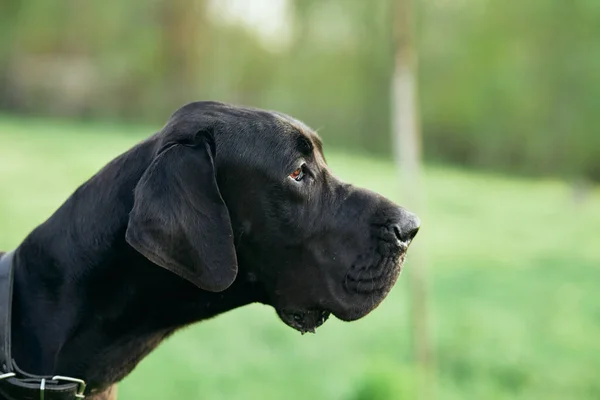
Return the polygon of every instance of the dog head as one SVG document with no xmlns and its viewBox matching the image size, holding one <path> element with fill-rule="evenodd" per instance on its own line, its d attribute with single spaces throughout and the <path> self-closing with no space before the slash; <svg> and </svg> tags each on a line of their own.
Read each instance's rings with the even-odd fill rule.
<svg viewBox="0 0 600 400">
<path fill-rule="evenodd" d="M 343 320 L 350 321 L 363 317 L 379 305 L 397 280 L 409 245 L 419 229 L 419 218 L 380 195 L 342 182 L 333 175 L 325 160 L 321 142 L 316 133 L 302 123 L 281 113 L 238 107 L 212 102 L 199 102 L 186 105 L 174 113 L 158 136 L 155 155 L 136 187 L 126 235 L 128 243 L 152 262 L 173 272 L 204 290 L 215 292 L 225 291 L 239 275 L 263 287 L 268 300 L 286 324 L 302 332 L 312 331 L 326 320 L 330 313 Z"/>
</svg>

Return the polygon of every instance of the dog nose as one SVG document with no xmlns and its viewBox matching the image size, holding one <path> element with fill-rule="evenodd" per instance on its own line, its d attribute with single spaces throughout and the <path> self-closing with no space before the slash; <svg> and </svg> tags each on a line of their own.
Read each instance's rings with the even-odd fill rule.
<svg viewBox="0 0 600 400">
<path fill-rule="evenodd" d="M 420 220 L 415 214 L 405 211 L 402 219 L 399 223 L 394 224 L 393 228 L 396 238 L 402 242 L 408 243 L 414 239 L 419 230 L 420 226 Z"/>
</svg>

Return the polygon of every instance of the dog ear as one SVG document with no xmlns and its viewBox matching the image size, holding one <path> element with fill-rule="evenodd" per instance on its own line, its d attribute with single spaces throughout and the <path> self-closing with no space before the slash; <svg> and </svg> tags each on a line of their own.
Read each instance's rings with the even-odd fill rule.
<svg viewBox="0 0 600 400">
<path fill-rule="evenodd" d="M 164 147 L 156 156 L 141 178 L 134 191 L 134 206 L 130 213 L 126 234 L 126 241 L 137 251 L 154 263 L 180 276 L 202 289 L 213 292 L 223 291 L 231 285 L 237 274 L 237 263 L 230 217 L 217 185 L 214 161 L 215 145 L 210 133 L 202 132 L 197 134 L 193 144 L 171 144 Z"/>
</svg>

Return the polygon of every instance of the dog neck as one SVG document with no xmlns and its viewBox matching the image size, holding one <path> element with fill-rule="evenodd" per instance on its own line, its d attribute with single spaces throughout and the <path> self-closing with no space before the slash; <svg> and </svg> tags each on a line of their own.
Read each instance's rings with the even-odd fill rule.
<svg viewBox="0 0 600 400">
<path fill-rule="evenodd" d="M 164 339 L 180 327 L 253 302 L 264 302 L 264 291 L 241 273 L 229 288 L 219 294 L 203 291 L 181 278 L 147 260 L 128 245 L 124 239 L 128 215 L 133 203 L 133 188 L 143 172 L 139 158 L 148 156 L 142 145 L 112 162 L 124 164 L 106 168 L 79 188 L 52 217 L 33 231 L 18 248 L 15 255 L 16 268 L 13 307 L 13 356 L 19 368 L 31 373 L 43 375 L 60 374 L 84 379 L 90 387 L 102 390 L 126 376 L 138 363 Z"/>
</svg>

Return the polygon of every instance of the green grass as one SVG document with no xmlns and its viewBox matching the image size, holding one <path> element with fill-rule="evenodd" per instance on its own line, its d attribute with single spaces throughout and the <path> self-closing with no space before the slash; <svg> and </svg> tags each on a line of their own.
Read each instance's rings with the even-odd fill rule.
<svg viewBox="0 0 600 400">
<path fill-rule="evenodd" d="M 582 201 L 575 201 L 570 188 L 560 181 L 518 179 L 431 166 L 425 170 L 426 214 L 422 215 L 423 227 L 417 241 L 426 258 L 431 276 L 431 300 L 438 372 L 436 391 L 439 399 L 599 399 L 600 391 L 600 193 L 596 188 Z M 271 307 L 251 305 L 181 331 L 158 348 L 119 386 L 120 399 L 334 399 L 344 400 L 411 399 L 416 376 L 411 361 L 410 315 L 408 307 L 411 267 L 410 257 L 405 272 L 390 296 L 376 311 L 358 322 L 346 323 L 331 319 L 314 335 L 301 336 L 280 322 Z M 77 124 L 44 120 L 24 120 L 0 117 L 0 249 L 13 249 L 31 229 L 48 217 L 79 184 L 112 158 L 152 132 L 152 128 Z M 403 193 L 397 182 L 394 166 L 384 161 L 330 151 L 327 158 L 338 176 L 402 202 Z"/>
</svg>

